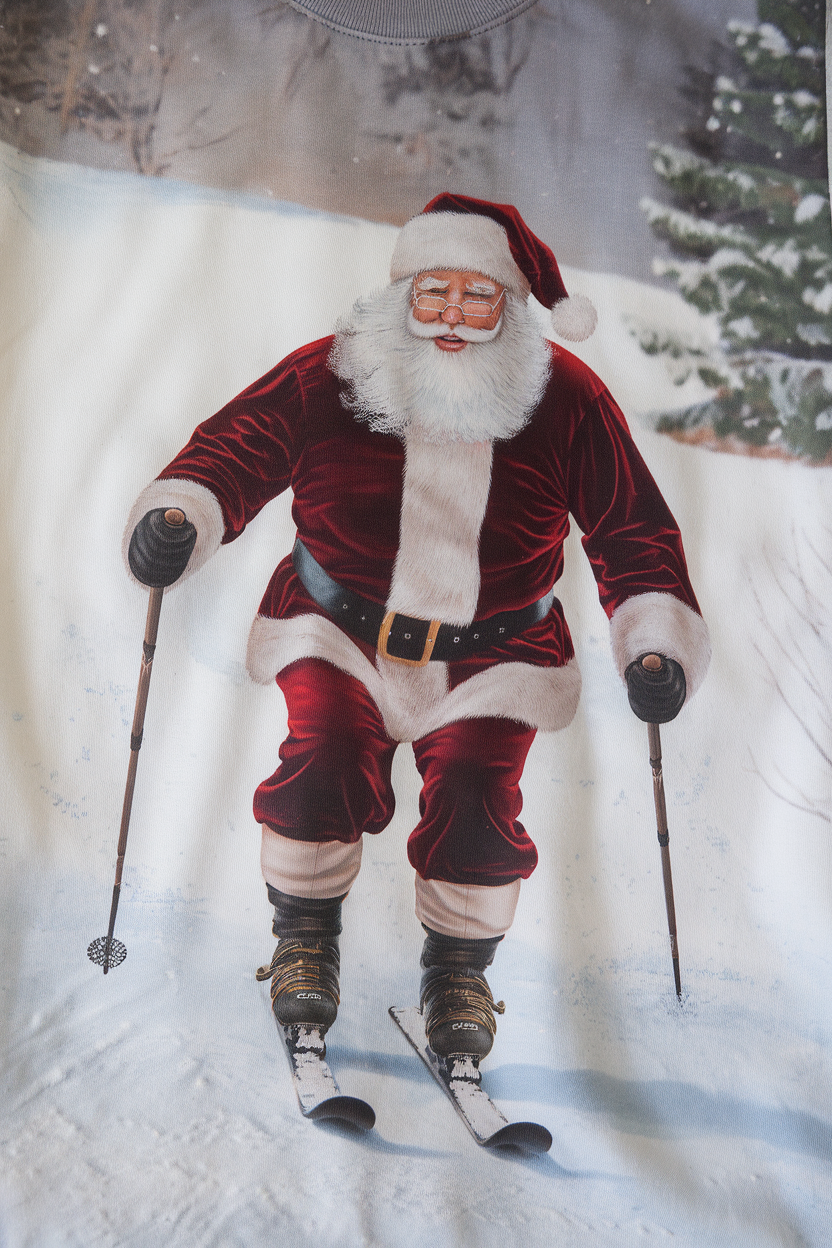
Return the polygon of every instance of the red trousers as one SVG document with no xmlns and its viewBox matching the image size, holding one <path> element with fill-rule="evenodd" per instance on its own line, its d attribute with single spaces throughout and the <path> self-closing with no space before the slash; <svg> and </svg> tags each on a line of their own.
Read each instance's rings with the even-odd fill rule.
<svg viewBox="0 0 832 1248">
<path fill-rule="evenodd" d="M 287 703 L 289 733 L 279 750 L 280 767 L 255 790 L 254 817 L 283 836 L 296 840 L 355 842 L 365 833 L 380 833 L 389 823 L 396 807 L 390 774 L 397 743 L 387 735 L 380 712 L 364 686 L 355 678 L 321 659 L 300 659 L 276 676 Z M 530 875 L 537 864 L 537 851 L 518 818 L 522 805 L 519 783 L 535 730 L 512 720 L 497 717 L 461 720 L 431 732 L 412 746 L 423 785 L 419 801 L 420 819 L 408 842 L 408 858 L 421 878 L 466 885 L 502 885 Z"/>
</svg>

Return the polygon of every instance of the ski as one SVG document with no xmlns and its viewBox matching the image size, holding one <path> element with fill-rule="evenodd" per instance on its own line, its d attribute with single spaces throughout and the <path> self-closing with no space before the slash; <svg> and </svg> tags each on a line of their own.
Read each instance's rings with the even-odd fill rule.
<svg viewBox="0 0 832 1248">
<path fill-rule="evenodd" d="M 532 1122 L 510 1123 L 482 1088 L 477 1059 L 467 1055 L 444 1059 L 437 1056 L 427 1043 L 421 1012 L 415 1007 L 404 1008 L 390 1007 L 389 1013 L 437 1082 L 442 1087 L 477 1143 L 486 1148 L 511 1148 L 531 1153 L 544 1153 L 550 1149 L 553 1141 L 550 1132 L 542 1125 Z"/>
<path fill-rule="evenodd" d="M 297 1025 L 285 1026 L 278 1024 L 289 1060 L 295 1090 L 300 1108 L 304 1117 L 317 1121 L 336 1121 L 364 1130 L 370 1130 L 375 1125 L 375 1112 L 368 1103 L 358 1098 L 343 1095 L 325 1059 L 326 1046 L 318 1028 Z"/>
</svg>

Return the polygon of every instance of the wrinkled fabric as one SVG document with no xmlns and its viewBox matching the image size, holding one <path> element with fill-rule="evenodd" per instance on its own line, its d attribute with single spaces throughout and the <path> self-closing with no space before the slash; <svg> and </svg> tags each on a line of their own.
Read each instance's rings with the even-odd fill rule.
<svg viewBox="0 0 832 1248">
<path fill-rule="evenodd" d="M 313 23 L 291 0 L 15 0 L 0 7 L 0 413 L 3 422 L 0 629 L 0 1244 L 5 1248 L 540 1248 L 827 1248 L 832 1217 L 832 825 L 830 611 L 832 600 L 832 387 L 829 184 L 820 141 L 824 68 L 815 0 L 541 0 L 482 36 L 398 47 Z M 298 663 L 292 732 L 276 671 L 293 647 L 273 645 L 252 683 L 246 639 L 261 601 L 268 638 L 327 626 L 288 563 L 299 520 L 321 563 L 367 596 L 386 602 L 400 521 L 402 445 L 350 420 L 325 365 L 333 328 L 388 279 L 401 225 L 441 193 L 510 204 L 557 258 L 565 288 L 598 309 L 596 333 L 567 352 L 546 309 L 529 304 L 543 334 L 557 339 L 546 415 L 496 452 L 483 548 L 483 606 L 508 607 L 556 581 L 561 606 L 521 638 L 444 671 L 460 706 L 478 677 L 525 665 L 518 715 L 566 683 L 569 726 L 527 738 L 515 724 L 479 719 L 394 751 L 364 686 L 336 667 Z M 342 896 L 341 1004 L 325 1048 L 341 1092 L 372 1104 L 377 1125 L 363 1135 L 302 1117 L 260 967 L 275 945 L 251 799 L 257 785 L 271 818 L 294 836 L 315 825 L 351 841 L 264 840 L 277 887 L 293 896 Z M 506 1007 L 481 1079 L 507 1120 L 540 1122 L 554 1137 L 548 1156 L 532 1158 L 479 1147 L 388 1013 L 418 1004 L 423 922 L 443 933 L 500 941 L 487 982 Z M 183 500 L 199 519 L 198 570 L 164 593 L 114 931 L 127 956 L 105 976 L 86 954 L 109 926 L 148 597 L 125 573 L 119 547 L 132 504 L 197 428 Z M 682 993 L 675 993 L 654 788 L 655 742 L 631 711 L 620 672 L 651 636 L 656 599 L 666 607 L 662 640 L 707 620 L 714 652 L 706 680 L 660 736 Z M 446 0 L 314 0 L 329 11 L 459 10 Z M 749 127 L 777 136 L 776 108 L 789 131 L 756 177 Z M 485 863 L 502 878 L 531 864 L 523 884 L 449 884 L 419 871 L 464 879 Z M 745 94 L 742 56 L 754 58 L 773 89 Z M 374 651 L 339 634 L 378 682 Z M 731 315 L 699 311 L 726 296 Z"/>
</svg>

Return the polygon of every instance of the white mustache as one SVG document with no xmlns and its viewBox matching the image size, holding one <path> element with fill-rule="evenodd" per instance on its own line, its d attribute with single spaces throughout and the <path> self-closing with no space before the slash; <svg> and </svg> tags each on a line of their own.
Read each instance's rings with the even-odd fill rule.
<svg viewBox="0 0 832 1248">
<path fill-rule="evenodd" d="M 502 314 L 496 326 L 492 329 L 480 329 L 471 327 L 461 323 L 456 325 L 449 325 L 441 321 L 437 322 L 424 323 L 416 319 L 411 308 L 408 315 L 408 329 L 414 336 L 424 339 L 433 339 L 441 336 L 452 335 L 466 342 L 484 342 L 492 340 L 499 334 L 502 324 Z"/>
</svg>

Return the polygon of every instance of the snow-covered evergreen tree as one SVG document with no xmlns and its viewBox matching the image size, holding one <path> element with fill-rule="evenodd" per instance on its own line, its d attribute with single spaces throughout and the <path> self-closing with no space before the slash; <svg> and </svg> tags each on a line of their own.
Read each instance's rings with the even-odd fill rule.
<svg viewBox="0 0 832 1248">
<path fill-rule="evenodd" d="M 758 0 L 758 22 L 732 21 L 727 28 L 732 47 L 725 71 L 711 75 L 704 124 L 687 132 L 688 149 L 656 144 L 652 149 L 653 166 L 673 197 L 670 204 L 645 199 L 642 206 L 655 233 L 667 242 L 675 258 L 655 261 L 656 273 L 674 278 L 686 300 L 718 321 L 721 350 L 708 359 L 654 333 L 641 338 L 647 350 L 666 350 L 697 372 L 715 392 L 712 400 L 662 423 L 667 430 L 711 424 L 719 436 L 734 435 L 751 444 L 778 444 L 795 454 L 821 461 L 832 456 L 832 237 L 827 177 L 824 72 L 825 13 L 823 0 Z"/>
</svg>

